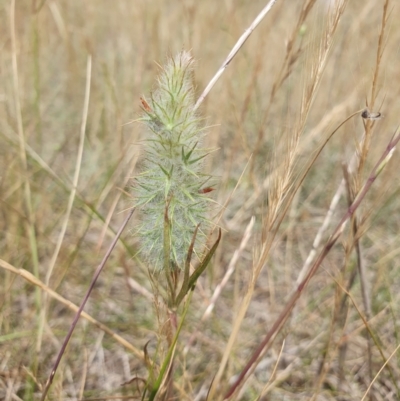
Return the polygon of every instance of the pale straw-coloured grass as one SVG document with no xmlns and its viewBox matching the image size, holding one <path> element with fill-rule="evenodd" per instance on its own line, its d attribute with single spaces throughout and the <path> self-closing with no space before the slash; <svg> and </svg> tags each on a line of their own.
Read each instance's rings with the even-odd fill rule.
<svg viewBox="0 0 400 401">
<path fill-rule="evenodd" d="M 208 148 L 217 148 L 204 167 L 205 172 L 220 177 L 214 193 L 216 225 L 224 231 L 211 265 L 197 283 L 176 348 L 172 391 L 178 400 L 221 399 L 231 393 L 234 400 L 351 400 L 355 399 L 394 400 L 398 399 L 399 277 L 399 183 L 397 151 L 383 155 L 398 122 L 399 11 L 393 1 L 327 2 L 320 0 L 261 2 L 197 2 L 117 1 L 112 8 L 106 0 L 46 2 L 6 1 L 0 7 L 3 18 L 0 97 L 1 228 L 0 399 L 38 399 L 69 326 L 98 264 L 132 204 L 127 189 L 137 171 L 143 130 L 139 124 L 125 124 L 138 118 L 140 97 L 154 89 L 154 80 L 166 56 L 188 48 L 197 60 L 195 75 L 200 110 L 213 126 L 205 141 Z M 152 301 L 152 292 L 163 286 L 137 256 L 135 227 L 123 234 L 97 284 L 72 337 L 49 393 L 49 399 L 108 399 L 140 396 L 147 375 L 148 357 L 159 367 L 165 354 L 167 308 L 160 299 Z M 380 120 L 361 119 L 360 109 L 384 114 Z M 87 61 L 91 56 L 90 99 L 84 108 L 88 80 Z M 203 101 L 202 92 L 218 70 L 218 79 Z M 258 25 L 252 23 L 262 10 L 269 10 Z M 226 59 L 241 37 L 234 59 Z M 360 192 L 364 194 L 356 212 L 348 206 L 360 200 Z"/>
</svg>

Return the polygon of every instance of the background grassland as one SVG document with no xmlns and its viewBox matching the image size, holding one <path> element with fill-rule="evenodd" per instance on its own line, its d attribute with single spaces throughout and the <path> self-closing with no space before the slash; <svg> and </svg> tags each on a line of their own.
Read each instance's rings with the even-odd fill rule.
<svg viewBox="0 0 400 401">
<path fill-rule="evenodd" d="M 37 13 L 38 1 L 17 0 L 15 6 L 15 42 L 12 37 L 10 0 L 0 2 L 0 259 L 0 400 L 37 399 L 73 317 L 73 311 L 31 282 L 5 268 L 6 263 L 29 272 L 49 288 L 78 305 L 97 266 L 132 202 L 129 192 L 140 161 L 140 141 L 146 135 L 140 123 L 126 124 L 140 116 L 140 95 L 149 95 L 165 56 L 189 48 L 197 61 L 195 80 L 199 95 L 221 64 L 236 41 L 266 3 L 262 1 L 211 1 L 47 0 Z M 205 169 L 219 178 L 212 196 L 216 202 L 215 214 L 226 204 L 222 218 L 223 238 L 211 266 L 198 283 L 178 347 L 175 386 L 181 400 L 203 400 L 218 367 L 265 238 L 270 204 L 276 201 L 272 177 L 288 166 L 287 156 L 295 131 L 299 134 L 291 164 L 290 182 L 281 190 L 289 193 L 301 170 L 336 126 L 371 99 L 384 1 L 350 0 L 336 30 L 326 65 L 304 124 L 301 111 L 327 26 L 327 2 L 317 0 L 300 28 L 296 28 L 303 5 L 310 2 L 280 0 L 246 43 L 200 107 L 210 126 L 205 146 L 219 149 L 208 158 Z M 356 273 L 346 308 L 339 315 L 336 308 L 357 267 L 354 235 L 349 225 L 298 302 L 292 315 L 236 399 L 255 400 L 270 379 L 264 400 L 359 400 L 385 361 L 399 343 L 400 283 L 399 155 L 397 151 L 358 211 L 360 247 L 371 310 L 368 324 L 377 341 L 371 341 L 357 307 L 365 316 L 359 277 Z M 360 188 L 399 123 L 400 61 L 400 7 L 392 1 L 383 37 L 384 48 L 375 85 L 375 111 L 380 109 L 385 116 L 373 125 L 369 149 L 359 146 L 365 127 L 359 115 L 347 122 L 326 145 L 290 205 L 255 286 L 251 303 L 232 351 L 221 387 L 226 392 L 230 378 L 238 373 L 278 315 L 292 291 L 343 174 L 342 161 L 348 162 L 356 150 L 365 157 L 365 168 L 349 180 L 352 188 Z M 148 269 L 136 255 L 135 220 L 114 251 L 85 311 L 141 351 L 148 341 L 150 355 L 155 355 L 157 339 L 163 337 L 162 318 L 152 302 Z M 133 351 L 86 319 L 81 317 L 50 392 L 52 399 L 74 399 L 138 394 L 135 383 L 120 387 L 135 376 L 146 377 L 144 362 Z M 59 252 L 55 253 L 66 216 L 76 167 L 84 103 L 88 54 L 92 57 L 90 97 L 82 162 L 76 194 Z M 398 400 L 400 357 L 395 354 L 375 382 L 370 395 L 375 400 Z M 223 290 L 209 319 L 200 321 L 213 293 L 223 276 L 252 216 L 256 218 L 249 242 L 241 252 L 235 272 Z M 348 207 L 344 194 L 324 236 L 325 240 Z"/>
</svg>

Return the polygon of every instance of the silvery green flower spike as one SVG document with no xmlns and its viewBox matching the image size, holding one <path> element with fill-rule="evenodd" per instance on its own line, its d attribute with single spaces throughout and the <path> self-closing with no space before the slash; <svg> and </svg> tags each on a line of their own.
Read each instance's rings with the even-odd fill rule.
<svg viewBox="0 0 400 401">
<path fill-rule="evenodd" d="M 141 98 L 144 113 L 141 120 L 147 128 L 142 170 L 134 185 L 136 204 L 142 212 L 142 222 L 138 232 L 142 245 L 141 250 L 150 267 L 158 270 L 184 268 L 186 258 L 196 227 L 200 223 L 200 229 L 196 236 L 195 251 L 201 252 L 204 244 L 204 235 L 202 231 L 207 225 L 206 217 L 208 206 L 207 193 L 213 189 L 203 185 L 211 178 L 203 173 L 203 159 L 209 153 L 200 146 L 204 132 L 203 119 L 194 111 L 193 60 L 189 52 L 183 51 L 169 60 L 158 78 L 157 88 L 148 100 Z"/>
</svg>

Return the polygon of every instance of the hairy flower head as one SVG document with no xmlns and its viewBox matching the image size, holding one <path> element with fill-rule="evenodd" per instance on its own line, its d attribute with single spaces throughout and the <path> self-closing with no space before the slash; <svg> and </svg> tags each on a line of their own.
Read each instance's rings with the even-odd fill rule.
<svg viewBox="0 0 400 401">
<path fill-rule="evenodd" d="M 205 226 L 208 200 L 203 186 L 210 176 L 203 174 L 203 160 L 208 152 L 200 147 L 204 129 L 202 120 L 194 110 L 193 60 L 189 52 L 184 51 L 169 60 L 158 79 L 157 88 L 148 102 L 142 98 L 142 102 L 144 114 L 141 120 L 147 128 L 148 136 L 144 148 L 144 159 L 141 173 L 137 178 L 135 184 L 135 192 L 136 206 L 140 207 L 142 214 L 142 222 L 138 232 L 142 245 L 142 252 L 151 267 L 162 270 L 166 265 L 165 256 L 166 236 L 168 241 L 169 257 L 168 265 L 172 268 L 182 268 L 197 225 Z M 203 236 L 200 229 L 196 240 L 195 249 L 201 250 Z"/>
</svg>

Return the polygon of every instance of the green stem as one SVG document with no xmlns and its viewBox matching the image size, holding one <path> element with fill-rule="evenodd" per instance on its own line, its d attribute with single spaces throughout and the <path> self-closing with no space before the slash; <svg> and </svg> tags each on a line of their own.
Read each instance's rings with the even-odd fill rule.
<svg viewBox="0 0 400 401">
<path fill-rule="evenodd" d="M 193 292 L 192 290 L 186 303 L 181 320 L 176 332 L 173 340 L 169 349 L 166 357 L 161 367 L 160 372 L 151 392 L 148 400 L 153 401 L 158 392 L 169 366 L 170 366 L 176 346 L 178 338 L 184 323 L 190 303 Z"/>
</svg>

